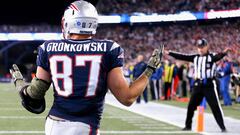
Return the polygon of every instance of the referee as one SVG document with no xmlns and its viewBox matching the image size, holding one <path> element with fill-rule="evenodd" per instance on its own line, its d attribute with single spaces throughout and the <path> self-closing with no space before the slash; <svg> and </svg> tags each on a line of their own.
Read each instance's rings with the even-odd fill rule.
<svg viewBox="0 0 240 135">
<path fill-rule="evenodd" d="M 210 53 L 209 50 L 209 46 L 206 39 L 199 39 L 197 42 L 197 46 L 198 54 L 191 54 L 193 55 L 186 54 L 182 54 L 177 52 L 169 51 L 165 50 L 165 54 L 167 54 L 177 59 L 195 63 L 194 64 L 194 86 L 188 107 L 186 120 L 185 122 L 185 126 L 182 130 L 191 130 L 192 123 L 192 119 L 197 106 L 199 106 L 204 96 L 206 99 L 213 113 L 215 119 L 221 129 L 222 132 L 226 132 L 226 130 L 223 119 L 223 113 L 219 100 L 216 88 L 215 74 L 216 70 L 216 62 L 224 57 L 227 53 L 227 52 L 231 50 L 230 48 L 226 48 L 222 53 L 214 54 L 216 53 Z"/>
</svg>

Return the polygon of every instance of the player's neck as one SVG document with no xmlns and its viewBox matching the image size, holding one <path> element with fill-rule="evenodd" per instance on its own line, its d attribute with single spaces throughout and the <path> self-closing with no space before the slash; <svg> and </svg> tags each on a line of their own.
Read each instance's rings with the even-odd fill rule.
<svg viewBox="0 0 240 135">
<path fill-rule="evenodd" d="M 73 34 L 69 35 L 70 37 L 70 39 L 75 40 L 89 39 L 93 38 L 92 37 L 92 35 L 84 35 L 80 34 L 82 35 L 78 34 Z"/>
</svg>

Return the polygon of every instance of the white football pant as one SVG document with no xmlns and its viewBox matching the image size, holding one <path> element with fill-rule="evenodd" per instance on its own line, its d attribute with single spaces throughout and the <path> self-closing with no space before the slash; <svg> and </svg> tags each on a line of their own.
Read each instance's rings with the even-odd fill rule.
<svg viewBox="0 0 240 135">
<path fill-rule="evenodd" d="M 63 121 L 60 121 L 54 120 L 48 117 L 45 124 L 45 135 L 92 135 L 92 130 L 90 126 L 90 125 L 80 122 Z M 97 135 L 100 135 L 98 131 Z"/>
</svg>

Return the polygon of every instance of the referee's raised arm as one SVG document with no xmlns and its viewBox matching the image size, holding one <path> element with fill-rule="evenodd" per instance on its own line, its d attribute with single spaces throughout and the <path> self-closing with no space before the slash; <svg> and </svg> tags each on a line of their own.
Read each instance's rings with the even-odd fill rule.
<svg viewBox="0 0 240 135">
<path fill-rule="evenodd" d="M 198 55 L 194 54 L 185 54 L 173 51 L 171 51 L 165 50 L 164 53 L 169 55 L 175 58 L 175 59 L 191 62 L 193 62 L 195 57 Z"/>
<path fill-rule="evenodd" d="M 225 56 L 226 56 L 229 51 L 233 51 L 232 50 L 231 48 L 226 48 L 223 52 L 213 55 L 213 61 L 216 62 L 220 60 Z"/>
</svg>

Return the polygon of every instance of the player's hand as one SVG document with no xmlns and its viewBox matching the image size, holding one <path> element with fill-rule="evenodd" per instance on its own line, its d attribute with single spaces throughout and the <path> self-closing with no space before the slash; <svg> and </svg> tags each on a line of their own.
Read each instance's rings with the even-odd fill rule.
<svg viewBox="0 0 240 135">
<path fill-rule="evenodd" d="M 144 73 L 147 77 L 151 77 L 152 73 L 160 66 L 161 59 L 161 55 L 159 54 L 161 54 L 160 50 L 156 49 L 155 49 L 152 54 L 148 62 L 146 70 L 145 69 Z"/>
<path fill-rule="evenodd" d="M 164 54 L 168 55 L 169 54 L 169 50 L 164 50 Z"/>
<path fill-rule="evenodd" d="M 22 100 L 23 101 L 21 101 L 24 108 L 33 113 L 39 114 L 43 112 L 44 111 L 46 106 L 44 97 L 43 99 L 34 99 L 32 98 L 27 94 L 25 89 L 29 86 L 24 80 L 24 79 L 17 65 L 15 64 L 14 63 L 11 70 L 10 68 L 10 73 L 11 73 L 13 80 L 14 78 L 14 83 L 17 91 L 18 91 L 20 96 Z"/>
<path fill-rule="evenodd" d="M 226 47 L 228 48 L 225 48 L 223 52 L 226 53 L 230 52 L 231 50 L 232 52 L 232 48 Z"/>
<path fill-rule="evenodd" d="M 160 63 L 160 51 L 157 49 L 155 49 L 152 54 L 148 62 L 148 67 L 150 67 L 155 70 L 155 69 L 159 67 Z"/>
<path fill-rule="evenodd" d="M 17 91 L 19 92 L 23 89 L 22 88 L 26 86 L 26 84 L 22 75 L 17 65 L 15 64 L 14 63 L 11 70 L 10 68 L 10 72 L 14 81 L 15 86 Z"/>
</svg>

